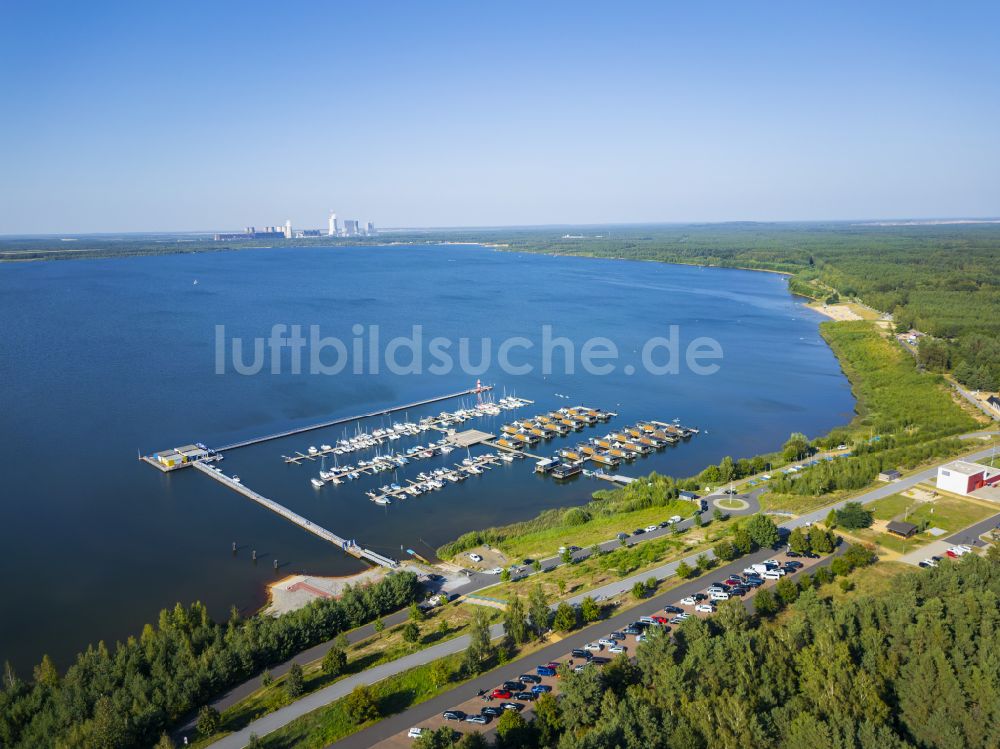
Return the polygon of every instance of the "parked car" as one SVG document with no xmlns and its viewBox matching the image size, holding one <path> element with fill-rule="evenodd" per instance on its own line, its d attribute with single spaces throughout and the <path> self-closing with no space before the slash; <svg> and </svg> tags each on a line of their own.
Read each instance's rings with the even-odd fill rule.
<svg viewBox="0 0 1000 749">
<path fill-rule="evenodd" d="M 710 601 L 722 601 L 729 600 L 730 596 L 728 592 L 715 592 L 710 595 Z"/>
<path fill-rule="evenodd" d="M 714 605 L 708 604 L 698 604 L 695 608 L 695 610 L 701 613 L 714 613 L 715 609 Z"/>
<path fill-rule="evenodd" d="M 524 686 L 518 681 L 505 681 L 499 688 L 503 690 L 514 692 L 515 691 L 519 691 Z"/>
<path fill-rule="evenodd" d="M 442 717 L 446 720 L 453 721 L 463 721 L 467 714 L 460 710 L 447 710 L 442 713 Z"/>
<path fill-rule="evenodd" d="M 743 596 L 747 594 L 748 590 L 745 586 L 739 585 L 734 587 L 729 590 L 729 595 Z"/>
<path fill-rule="evenodd" d="M 590 660 L 593 656 L 588 650 L 582 649 L 577 648 L 572 650 L 571 653 L 572 657 L 577 658 L 581 658 L 586 660 Z"/>
<path fill-rule="evenodd" d="M 585 650 L 595 652 L 599 652 L 603 649 L 603 645 L 597 642 L 589 642 L 584 647 Z"/>
<path fill-rule="evenodd" d="M 639 635 L 643 632 L 640 628 L 633 626 L 629 626 L 622 630 L 625 635 L 630 635 L 635 636 Z"/>
<path fill-rule="evenodd" d="M 488 724 L 491 720 L 491 716 L 480 714 L 473 714 L 465 716 L 465 722 L 470 723 L 482 725 Z"/>
<path fill-rule="evenodd" d="M 522 701 L 533 701 L 538 695 L 530 691 L 522 691 L 514 694 L 514 699 Z"/>
<path fill-rule="evenodd" d="M 744 581 L 743 585 L 747 587 L 754 588 L 760 587 L 763 583 L 762 579 L 758 577 L 749 577 Z"/>
<path fill-rule="evenodd" d="M 634 530 L 633 529 L 632 534 L 633 536 L 637 535 L 641 535 L 645 533 L 645 529 L 639 528 Z"/>
<path fill-rule="evenodd" d="M 791 558 L 797 558 L 801 556 L 802 555 L 797 552 L 791 551 L 787 551 L 786 553 L 786 557 Z"/>
<path fill-rule="evenodd" d="M 663 625 L 667 623 L 667 618 L 663 616 L 657 615 L 652 616 L 654 622 L 659 625 Z"/>
<path fill-rule="evenodd" d="M 483 558 L 479 555 L 475 553 L 470 553 L 469 556 L 470 560 L 476 563 L 482 562 Z"/>
<path fill-rule="evenodd" d="M 681 522 L 682 518 L 678 515 L 675 515 L 670 518 L 670 523 L 675 524 Z"/>
<path fill-rule="evenodd" d="M 609 648 L 609 652 L 617 654 L 625 653 L 627 650 L 627 646 L 621 645 L 622 644 L 617 644 Z"/>
<path fill-rule="evenodd" d="M 658 525 L 654 524 L 649 525 L 645 528 L 646 532 L 652 532 L 658 529 Z"/>
<path fill-rule="evenodd" d="M 487 715 L 492 717 L 496 717 L 500 716 L 503 712 L 501 708 L 494 706 L 486 706 L 481 709 L 480 714 Z"/>
<path fill-rule="evenodd" d="M 677 606 L 671 605 L 667 605 L 669 606 L 665 606 L 663 610 L 668 613 L 683 613 L 683 609 Z"/>
<path fill-rule="evenodd" d="M 794 561 L 786 561 L 783 567 L 791 567 L 795 569 L 802 568 L 804 566 L 802 562 Z"/>
<path fill-rule="evenodd" d="M 504 702 L 499 705 L 504 710 L 511 710 L 519 712 L 525 707 L 521 703 L 511 702 Z"/>
<path fill-rule="evenodd" d="M 690 606 L 696 605 L 697 602 L 695 598 L 691 596 L 689 596 L 680 600 L 681 605 Z"/>
<path fill-rule="evenodd" d="M 617 642 L 609 637 L 604 638 L 599 638 L 598 643 L 606 647 L 613 647 Z"/>
<path fill-rule="evenodd" d="M 550 677 L 556 675 L 556 670 L 547 666 L 536 666 L 536 672 L 539 676 L 543 676 Z"/>
<path fill-rule="evenodd" d="M 497 575 L 501 575 L 503 572 L 503 568 L 499 567 L 495 567 L 490 569 L 486 571 L 486 574 Z"/>
<path fill-rule="evenodd" d="M 523 684 L 537 684 L 541 683 L 541 679 L 538 675 L 524 674 L 520 676 L 519 675 L 518 680 Z"/>
<path fill-rule="evenodd" d="M 779 580 L 782 575 L 779 571 L 775 570 L 770 570 L 764 574 L 764 580 Z"/>
<path fill-rule="evenodd" d="M 419 727 L 413 727 L 409 729 L 407 736 L 408 738 L 413 739 L 421 737 L 424 733 L 424 729 Z"/>
<path fill-rule="evenodd" d="M 921 564 L 922 566 L 933 567 L 939 567 L 938 562 L 931 558 L 929 558 L 922 561 Z"/>
<path fill-rule="evenodd" d="M 617 540 L 622 541 L 626 540 L 629 536 L 629 534 L 624 532 L 619 532 L 617 535 Z"/>
<path fill-rule="evenodd" d="M 552 691 L 552 687 L 548 685 L 542 684 L 537 684 L 532 687 L 530 691 L 537 695 L 545 693 L 548 693 Z"/>
<path fill-rule="evenodd" d="M 492 698 L 497 699 L 509 699 L 512 697 L 512 693 L 509 690 L 497 688 L 490 693 Z"/>
<path fill-rule="evenodd" d="M 616 631 L 609 634 L 609 639 L 617 641 L 625 639 L 625 634 L 621 632 Z"/>
</svg>

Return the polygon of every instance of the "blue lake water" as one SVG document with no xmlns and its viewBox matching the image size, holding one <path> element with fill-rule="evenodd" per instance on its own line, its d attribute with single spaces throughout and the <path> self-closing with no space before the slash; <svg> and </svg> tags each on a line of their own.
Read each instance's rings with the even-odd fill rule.
<svg viewBox="0 0 1000 749">
<path fill-rule="evenodd" d="M 624 467 L 622 473 L 688 475 L 726 455 L 747 456 L 777 448 L 793 430 L 816 436 L 849 419 L 854 404 L 847 382 L 817 330 L 821 319 L 788 293 L 785 277 L 768 273 L 506 253 L 470 246 L 377 248 L 282 249 L 0 266 L 0 456 L 0 509 L 6 585 L 0 628 L 0 655 L 25 671 L 47 651 L 63 666 L 89 641 L 122 639 L 176 601 L 203 600 L 220 616 L 233 604 L 249 612 L 264 602 L 264 584 L 289 573 L 350 574 L 363 566 L 324 542 L 190 469 L 165 476 L 136 460 L 136 454 L 198 441 L 212 445 L 469 388 L 478 376 L 457 369 L 445 374 L 400 375 L 386 371 L 327 375 L 291 372 L 287 355 L 278 374 L 216 373 L 216 325 L 247 341 L 249 363 L 253 337 L 268 336 L 274 324 L 313 326 L 352 345 L 354 325 L 378 326 L 382 342 L 422 325 L 424 339 L 469 337 L 472 362 L 479 361 L 480 340 L 527 336 L 536 346 L 511 352 L 515 364 L 534 364 L 531 374 L 506 374 L 494 358 L 480 379 L 534 401 L 537 405 L 466 425 L 494 432 L 509 419 L 578 403 L 617 411 L 612 427 L 640 419 L 679 420 L 703 430 L 694 439 Z M 425 554 L 469 529 L 532 517 L 542 509 L 583 503 L 604 484 L 582 478 L 562 485 L 533 474 L 527 461 L 511 464 L 439 491 L 380 508 L 363 493 L 395 479 L 389 474 L 316 491 L 309 483 L 319 464 L 286 465 L 280 456 L 342 438 L 353 424 L 232 451 L 221 465 L 249 485 L 341 535 L 398 558 L 401 545 Z M 724 354 L 716 374 L 651 374 L 638 364 L 643 343 L 653 336 L 666 336 L 671 325 L 679 326 L 681 351 L 699 335 L 715 339 Z M 540 371 L 541 326 L 580 345 L 593 336 L 611 339 L 622 355 L 610 375 L 565 373 L 558 350 L 551 375 Z M 597 427 L 537 447 L 545 454 L 608 430 Z M 465 457 L 457 452 L 401 470 L 395 480 Z M 405 414 L 410 420 L 461 405 L 452 400 Z M 429 439 L 425 436 L 391 443 L 397 449 Z"/>
</svg>

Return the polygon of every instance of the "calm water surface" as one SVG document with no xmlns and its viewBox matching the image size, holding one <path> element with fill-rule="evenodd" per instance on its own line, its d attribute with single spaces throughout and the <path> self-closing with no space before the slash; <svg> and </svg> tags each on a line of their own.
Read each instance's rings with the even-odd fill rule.
<svg viewBox="0 0 1000 749">
<path fill-rule="evenodd" d="M 501 253 L 475 247 L 414 247 L 250 250 L 242 252 L 0 266 L 0 429 L 2 538 L 6 588 L 0 626 L 0 659 L 11 659 L 24 674 L 47 651 L 63 666 L 89 641 L 122 639 L 173 602 L 200 599 L 222 616 L 231 604 L 249 611 L 263 603 L 265 583 L 289 573 L 347 574 L 361 569 L 359 562 L 192 470 L 165 476 L 137 461 L 135 454 L 197 441 L 215 445 L 316 421 L 356 414 L 470 387 L 476 378 L 458 371 L 445 375 L 319 375 L 215 374 L 215 325 L 242 337 L 267 336 L 275 323 L 321 325 L 323 333 L 351 341 L 352 325 L 379 325 L 384 340 L 422 324 L 425 338 L 527 335 L 539 342 L 541 324 L 581 344 L 589 336 L 607 336 L 624 356 L 613 375 L 505 375 L 494 362 L 481 379 L 536 401 L 536 406 L 467 425 L 494 431 L 514 416 L 581 402 L 619 412 L 612 426 L 638 419 L 680 420 L 704 431 L 691 441 L 629 465 L 623 472 L 634 476 L 654 470 L 685 476 L 726 455 L 746 456 L 776 448 L 792 430 L 817 435 L 848 419 L 854 404 L 846 380 L 818 333 L 819 318 L 789 294 L 783 276 L 743 271 Z M 398 557 L 401 544 L 425 554 L 468 529 L 531 517 L 544 508 L 582 504 L 599 485 L 583 478 L 564 485 L 533 475 L 527 462 L 505 465 L 478 478 L 384 508 L 367 501 L 363 492 L 395 479 L 388 474 L 316 492 L 308 482 L 320 465 L 286 466 L 280 455 L 344 437 L 344 426 L 231 452 L 222 465 L 250 486 L 344 536 Z M 659 376 L 621 371 L 651 335 L 665 335 L 670 324 L 680 325 L 682 346 L 697 336 L 712 336 L 724 347 L 721 370 L 713 376 Z M 394 480 L 464 457 L 460 452 L 410 466 Z M 539 447 L 546 452 L 599 432 L 593 429 Z M 406 414 L 411 419 L 460 405 L 453 401 Z M 537 351 L 511 358 L 538 364 Z M 395 441 L 397 449 L 428 439 Z M 249 561 L 250 548 L 258 549 L 259 564 Z"/>
</svg>

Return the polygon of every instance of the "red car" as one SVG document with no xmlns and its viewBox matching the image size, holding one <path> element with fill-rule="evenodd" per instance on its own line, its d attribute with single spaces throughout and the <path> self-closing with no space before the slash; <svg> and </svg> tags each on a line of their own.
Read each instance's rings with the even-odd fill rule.
<svg viewBox="0 0 1000 749">
<path fill-rule="evenodd" d="M 509 691 L 501 689 L 494 689 L 490 695 L 495 699 L 502 699 L 507 700 L 512 698 L 512 693 Z"/>
<path fill-rule="evenodd" d="M 732 587 L 738 585 L 741 581 L 737 580 L 729 579 L 723 581 L 723 584 L 729 587 Z"/>
<path fill-rule="evenodd" d="M 944 552 L 946 556 L 956 559 L 958 558 L 958 554 L 956 554 L 953 550 L 949 549 Z"/>
<path fill-rule="evenodd" d="M 668 623 L 668 619 L 663 616 L 655 615 L 651 617 L 657 624 L 664 625 Z"/>
</svg>

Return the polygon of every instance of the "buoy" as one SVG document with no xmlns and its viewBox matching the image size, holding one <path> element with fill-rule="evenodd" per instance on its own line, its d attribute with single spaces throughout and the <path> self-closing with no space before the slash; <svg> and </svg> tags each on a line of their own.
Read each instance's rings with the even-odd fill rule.
<svg viewBox="0 0 1000 749">
<path fill-rule="evenodd" d="M 252 552 L 252 560 L 255 561 L 257 560 L 257 552 L 258 551 L 254 550 Z"/>
</svg>

